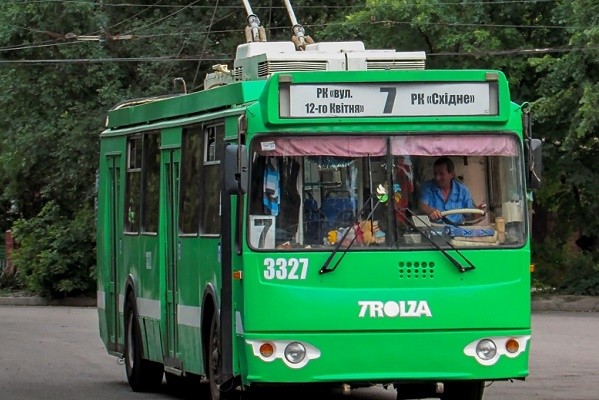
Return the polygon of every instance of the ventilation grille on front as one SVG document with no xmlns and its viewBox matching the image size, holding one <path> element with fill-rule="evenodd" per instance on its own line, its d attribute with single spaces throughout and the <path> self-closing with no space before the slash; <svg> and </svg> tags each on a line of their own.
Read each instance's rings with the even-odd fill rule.
<svg viewBox="0 0 599 400">
<path fill-rule="evenodd" d="M 425 60 L 408 60 L 404 61 L 390 60 L 367 60 L 367 70 L 404 70 L 425 69 Z"/>
<path fill-rule="evenodd" d="M 435 262 L 417 261 L 408 261 L 406 262 L 402 261 L 398 263 L 398 271 L 400 279 L 434 279 L 435 266 Z"/>
<path fill-rule="evenodd" d="M 327 61 L 292 61 L 286 60 L 284 61 L 269 61 L 261 62 L 258 66 L 258 76 L 266 78 L 272 74 L 278 72 L 307 71 L 327 71 Z"/>
</svg>

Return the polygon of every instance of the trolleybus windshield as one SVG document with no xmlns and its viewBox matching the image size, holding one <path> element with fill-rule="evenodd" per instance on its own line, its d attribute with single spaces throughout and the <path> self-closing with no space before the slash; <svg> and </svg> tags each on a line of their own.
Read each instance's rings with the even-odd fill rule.
<svg viewBox="0 0 599 400">
<path fill-rule="evenodd" d="M 521 146 L 516 136 L 508 134 L 447 134 L 390 135 L 300 136 L 262 136 L 252 142 L 248 232 L 249 246 L 255 249 L 302 250 L 331 250 L 338 246 L 342 250 L 351 244 L 351 251 L 386 249 L 446 247 L 465 248 L 488 248 L 522 246 L 525 238 L 526 197 L 521 179 L 522 165 Z M 487 204 L 484 216 L 462 211 L 463 216 L 433 222 L 418 208 L 424 187 L 433 176 L 433 163 L 440 157 L 449 157 L 455 166 L 454 179 L 468 188 L 473 204 Z M 383 187 L 385 196 L 376 198 L 376 187 Z"/>
</svg>

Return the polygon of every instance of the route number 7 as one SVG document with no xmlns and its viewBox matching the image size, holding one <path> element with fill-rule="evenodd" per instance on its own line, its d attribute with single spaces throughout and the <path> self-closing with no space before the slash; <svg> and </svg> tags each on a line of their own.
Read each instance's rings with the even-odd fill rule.
<svg viewBox="0 0 599 400">
<path fill-rule="evenodd" d="M 380 90 L 381 93 L 387 93 L 387 99 L 386 99 L 384 108 L 383 112 L 384 114 L 388 114 L 392 113 L 396 95 L 396 88 L 392 87 L 381 87 Z"/>
</svg>

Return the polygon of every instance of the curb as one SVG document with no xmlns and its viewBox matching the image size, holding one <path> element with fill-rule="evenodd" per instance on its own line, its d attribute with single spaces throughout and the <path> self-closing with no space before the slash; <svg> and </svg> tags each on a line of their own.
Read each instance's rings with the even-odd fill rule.
<svg viewBox="0 0 599 400">
<path fill-rule="evenodd" d="M 564 295 L 555 295 L 551 296 L 534 296 L 532 302 L 532 312 L 555 311 L 593 312 L 599 312 L 599 296 L 586 296 Z"/>
<path fill-rule="evenodd" d="M 16 296 L 12 297 L 0 297 L 0 306 L 58 306 L 81 307 L 96 307 L 97 302 L 96 298 L 81 297 L 58 299 L 48 299 L 37 296 Z"/>
</svg>

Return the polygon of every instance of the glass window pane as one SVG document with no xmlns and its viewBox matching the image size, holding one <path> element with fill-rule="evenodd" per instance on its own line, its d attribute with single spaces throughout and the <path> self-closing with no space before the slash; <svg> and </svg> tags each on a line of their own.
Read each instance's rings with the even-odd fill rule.
<svg viewBox="0 0 599 400">
<path fill-rule="evenodd" d="M 141 183 L 141 166 L 142 154 L 141 137 L 130 137 L 128 141 L 126 185 L 126 193 L 125 222 L 124 226 L 126 232 L 138 232 L 140 224 Z"/>
<path fill-rule="evenodd" d="M 157 232 L 158 228 L 159 205 L 160 161 L 160 138 L 158 133 L 144 134 L 144 166 L 143 170 L 144 182 L 144 197 L 142 214 L 144 219 L 143 224 L 143 232 Z"/>
<path fill-rule="evenodd" d="M 202 166 L 202 132 L 200 127 L 192 127 L 184 129 L 183 134 L 182 156 L 181 169 L 181 189 L 180 198 L 181 204 L 179 218 L 179 228 L 181 233 L 188 234 L 197 234 L 199 226 L 200 204 L 201 197 L 200 193 L 201 184 L 200 177 Z"/>
<path fill-rule="evenodd" d="M 445 246 L 466 247 L 488 247 L 502 245 L 523 245 L 525 238 L 525 209 L 521 149 L 518 139 L 511 135 L 476 135 L 471 137 L 481 141 L 465 147 L 464 135 L 434 135 L 445 139 L 444 146 L 429 147 L 426 152 L 421 150 L 431 144 L 431 135 L 401 136 L 375 136 L 357 137 L 326 136 L 326 145 L 315 145 L 319 140 L 288 136 L 281 138 L 260 137 L 252 143 L 248 230 L 250 246 L 260 249 L 299 249 L 331 248 L 341 243 L 341 249 L 364 250 L 375 248 L 401 248 Z M 450 162 L 444 175 L 448 186 L 437 180 L 437 161 L 446 157 Z M 443 214 L 439 218 L 426 205 Z M 347 143 L 355 139 L 356 146 Z"/>
<path fill-rule="evenodd" d="M 220 158 L 224 140 L 224 124 L 211 124 L 204 127 L 204 138 L 206 145 L 204 158 L 204 162 L 201 175 L 202 189 L 200 193 L 202 207 L 200 225 L 200 233 L 205 234 L 219 234 L 221 230 L 220 217 L 220 183 L 221 179 L 220 174 Z"/>
</svg>

